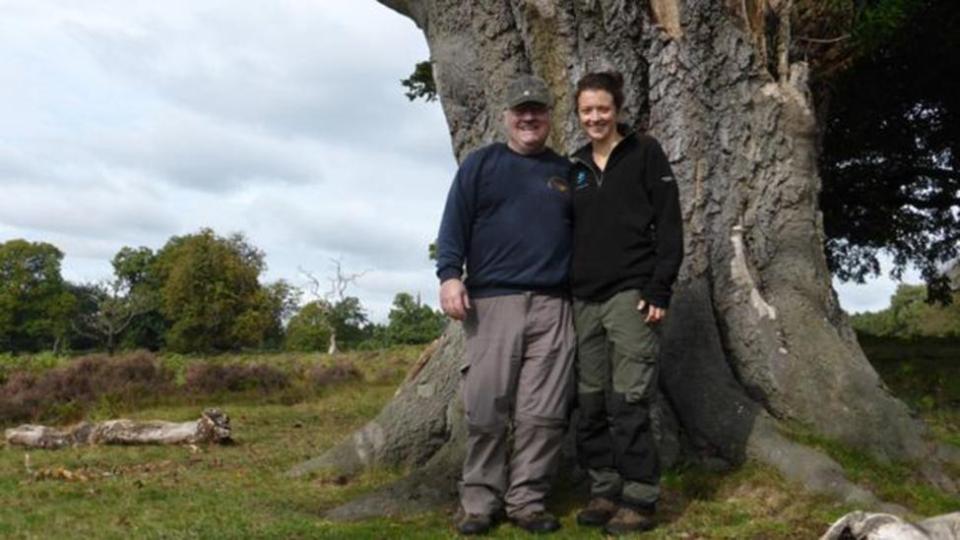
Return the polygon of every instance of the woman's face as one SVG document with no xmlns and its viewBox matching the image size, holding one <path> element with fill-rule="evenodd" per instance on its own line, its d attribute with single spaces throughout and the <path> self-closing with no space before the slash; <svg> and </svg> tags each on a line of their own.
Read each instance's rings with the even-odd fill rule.
<svg viewBox="0 0 960 540">
<path fill-rule="evenodd" d="M 587 89 L 580 93 L 577 100 L 577 113 L 581 126 L 592 141 L 602 141 L 615 134 L 617 111 L 612 94 L 604 90 L 597 90 Z"/>
</svg>

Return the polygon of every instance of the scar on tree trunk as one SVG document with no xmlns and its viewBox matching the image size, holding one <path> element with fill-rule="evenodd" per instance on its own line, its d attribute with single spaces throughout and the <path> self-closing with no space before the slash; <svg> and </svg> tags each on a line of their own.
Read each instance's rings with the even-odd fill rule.
<svg viewBox="0 0 960 540">
<path fill-rule="evenodd" d="M 634 128 L 652 133 L 663 145 L 676 175 L 684 220 L 684 260 L 662 335 L 660 393 L 653 407 L 653 422 L 665 467 L 680 461 L 735 465 L 751 460 L 770 465 L 791 481 L 859 506 L 895 510 L 847 479 L 841 466 L 818 449 L 797 440 L 815 438 L 835 440 L 884 461 L 909 461 L 928 482 L 954 494 L 958 488 L 943 464 L 960 464 L 960 449 L 936 441 L 922 421 L 890 393 L 864 355 L 832 288 L 823 250 L 824 233 L 817 202 L 821 182 L 816 167 L 817 116 L 813 110 L 806 61 L 791 55 L 793 0 L 690 0 L 610 1 L 509 0 L 502 2 L 464 2 L 457 0 L 379 0 L 414 21 L 427 37 L 435 80 L 458 161 L 474 149 L 499 138 L 502 97 L 507 82 L 518 73 L 533 72 L 546 80 L 557 100 L 549 145 L 568 153 L 584 142 L 571 107 L 574 82 L 590 70 L 617 69 L 626 79 L 622 118 Z M 452 323 L 445 336 L 375 419 L 320 456 L 293 468 L 295 476 L 329 468 L 349 475 L 369 467 L 408 467 L 411 476 L 331 511 L 331 517 L 347 519 L 414 511 L 449 502 L 456 485 L 465 431 L 458 387 L 463 335 L 459 325 Z"/>
</svg>

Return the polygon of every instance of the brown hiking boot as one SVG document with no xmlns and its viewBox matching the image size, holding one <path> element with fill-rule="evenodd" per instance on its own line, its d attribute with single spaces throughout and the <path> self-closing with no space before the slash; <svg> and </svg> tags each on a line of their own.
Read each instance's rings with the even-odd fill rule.
<svg viewBox="0 0 960 540">
<path fill-rule="evenodd" d="M 621 505 L 615 514 L 606 524 L 603 531 L 611 535 L 622 535 L 634 532 L 652 530 L 656 525 L 654 509 Z"/>
<path fill-rule="evenodd" d="M 606 524 L 618 510 L 618 506 L 616 502 L 604 497 L 592 497 L 587 506 L 577 514 L 577 523 L 582 526 L 598 527 Z"/>
</svg>

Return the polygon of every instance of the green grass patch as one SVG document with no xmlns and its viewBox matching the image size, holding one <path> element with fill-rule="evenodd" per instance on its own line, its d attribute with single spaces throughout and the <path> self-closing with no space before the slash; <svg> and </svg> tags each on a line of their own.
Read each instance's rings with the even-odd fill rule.
<svg viewBox="0 0 960 540">
<path fill-rule="evenodd" d="M 294 465 L 320 454 L 377 414 L 420 354 L 420 347 L 402 347 L 376 352 L 358 352 L 332 357 L 306 354 L 228 355 L 206 358 L 169 355 L 160 357 L 161 365 L 174 372 L 174 387 L 182 389 L 190 366 L 203 361 L 228 365 L 266 364 L 289 375 L 292 386 L 265 393 L 256 388 L 205 395 L 176 392 L 150 403 L 104 397 L 87 408 L 61 411 L 62 415 L 98 419 L 121 415 L 136 419 L 193 420 L 205 406 L 218 406 L 232 417 L 236 443 L 230 446 L 190 447 L 87 447 L 50 451 L 28 451 L 10 447 L 0 449 L 0 538 L 278 538 L 454 538 L 453 515 L 457 501 L 435 511 L 396 519 L 376 519 L 353 523 L 333 523 L 323 518 L 325 511 L 397 479 L 404 471 L 374 470 L 348 480 L 327 474 L 291 480 L 283 475 Z M 853 508 L 807 493 L 765 466 L 750 464 L 726 473 L 685 466 L 664 474 L 659 528 L 633 538 L 654 539 L 805 539 L 819 537 L 833 521 Z M 910 465 L 880 463 L 866 455 L 796 429 L 790 436 L 820 448 L 844 466 L 851 479 L 873 490 L 880 498 L 905 505 L 922 516 L 956 510 L 960 501 L 928 486 Z M 949 351 L 901 350 L 898 358 L 882 347 L 881 371 L 894 391 L 908 396 L 908 402 L 928 394 L 939 396 L 923 414 L 941 440 L 960 442 L 960 416 L 950 404 L 951 388 L 927 370 L 950 375 Z M 550 502 L 564 528 L 550 538 L 569 539 L 600 536 L 596 531 L 576 526 L 575 513 L 588 501 L 584 483 L 564 476 Z M 334 365 L 340 361 L 356 366 L 363 378 L 312 389 L 307 388 L 305 375 L 313 367 Z M 503 523 L 492 532 L 491 538 L 530 538 L 529 534 Z M 33 369 L 37 374 L 65 363 L 59 360 Z M 921 373 L 895 371 L 906 361 Z"/>
<path fill-rule="evenodd" d="M 203 406 L 221 406 L 233 419 L 236 444 L 229 446 L 208 446 L 195 451 L 188 447 L 82 447 L 53 451 L 25 451 L 14 447 L 0 450 L 0 534 L 5 538 L 324 538 L 346 529 L 322 520 L 322 512 L 398 477 L 399 471 L 373 471 L 345 483 L 321 479 L 288 479 L 284 475 L 295 463 L 316 456 L 373 416 L 392 395 L 402 375 L 389 380 L 347 383 L 314 399 L 289 405 L 252 402 L 248 399 L 212 401 Z M 129 413 L 130 418 L 181 421 L 197 418 L 202 407 L 189 403 L 169 403 Z M 362 523 L 356 531 L 368 530 L 375 536 L 384 528 Z M 392 360 L 378 359 L 386 364 L 395 365 Z"/>
<path fill-rule="evenodd" d="M 871 363 L 896 396 L 902 399 L 915 409 L 924 412 L 960 409 L 960 340 L 943 338 L 937 339 L 910 340 L 867 336 L 859 336 L 859 342 Z"/>
<path fill-rule="evenodd" d="M 919 465 L 899 462 L 882 462 L 862 451 L 857 450 L 838 442 L 814 434 L 800 426 L 793 425 L 785 429 L 785 434 L 798 442 L 820 449 L 841 465 L 850 480 L 870 490 L 882 500 L 899 504 L 904 506 L 921 516 L 931 516 L 955 511 L 960 505 L 960 500 L 957 496 L 945 493 L 930 485 L 922 476 Z"/>
</svg>

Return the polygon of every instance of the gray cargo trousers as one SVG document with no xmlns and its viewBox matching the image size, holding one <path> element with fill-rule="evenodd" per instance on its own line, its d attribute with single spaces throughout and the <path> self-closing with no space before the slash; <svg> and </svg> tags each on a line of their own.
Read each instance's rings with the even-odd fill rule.
<svg viewBox="0 0 960 540">
<path fill-rule="evenodd" d="M 531 293 L 472 299 L 472 308 L 463 324 L 465 332 L 465 363 L 461 380 L 468 430 L 460 493 L 463 510 L 469 514 L 492 515 L 504 507 L 508 516 L 516 519 L 545 509 L 544 502 L 556 469 L 572 396 L 575 343 L 571 302 L 563 297 Z M 512 419 L 512 448 L 507 434 Z"/>
</svg>

